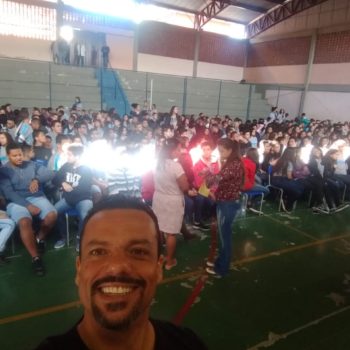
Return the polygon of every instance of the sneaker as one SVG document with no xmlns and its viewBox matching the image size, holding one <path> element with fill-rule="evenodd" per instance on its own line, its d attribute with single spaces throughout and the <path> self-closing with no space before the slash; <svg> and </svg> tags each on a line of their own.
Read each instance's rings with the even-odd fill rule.
<svg viewBox="0 0 350 350">
<path fill-rule="evenodd" d="M 215 271 L 213 267 L 208 267 L 205 269 L 207 273 L 214 276 L 218 276 L 218 275 Z"/>
<path fill-rule="evenodd" d="M 205 231 L 209 231 L 210 229 L 210 225 L 207 225 L 201 222 L 194 222 L 192 226 L 193 226 L 193 228 L 199 229 Z"/>
<path fill-rule="evenodd" d="M 54 249 L 61 249 L 61 248 L 65 247 L 66 243 L 66 240 L 62 239 L 60 240 L 58 240 L 54 245 Z"/>
<path fill-rule="evenodd" d="M 207 261 L 206 264 L 207 267 L 209 267 L 213 268 L 215 265 L 213 262 L 209 261 Z"/>
<path fill-rule="evenodd" d="M 44 240 L 40 239 L 42 240 L 38 240 L 37 242 L 37 246 L 38 252 L 40 255 L 44 254 L 45 250 L 45 245 L 46 245 Z"/>
<path fill-rule="evenodd" d="M 39 256 L 32 258 L 32 266 L 34 271 L 37 276 L 44 276 L 45 274 L 45 269 L 42 260 Z"/>
<path fill-rule="evenodd" d="M 165 269 L 169 271 L 170 270 L 176 266 L 177 266 L 177 261 L 175 258 L 173 263 L 169 265 L 166 263 L 164 267 L 165 267 Z"/>
</svg>

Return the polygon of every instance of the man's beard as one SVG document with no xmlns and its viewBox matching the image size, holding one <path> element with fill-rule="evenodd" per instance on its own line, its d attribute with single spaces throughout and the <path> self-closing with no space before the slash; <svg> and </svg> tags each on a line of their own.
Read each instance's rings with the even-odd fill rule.
<svg viewBox="0 0 350 350">
<path fill-rule="evenodd" d="M 144 309 L 142 306 L 142 299 L 141 297 L 135 306 L 132 309 L 124 318 L 116 320 L 111 320 L 106 317 L 101 309 L 92 301 L 92 305 L 91 305 L 94 318 L 102 327 L 109 330 L 118 331 L 123 331 L 129 329 L 130 325 L 143 313 Z M 119 310 L 123 310 L 126 306 L 126 302 L 122 302 L 118 303 L 111 303 L 106 305 L 107 312 L 109 311 L 114 312 Z"/>
<path fill-rule="evenodd" d="M 127 302 L 108 303 L 106 306 L 106 312 L 103 311 L 94 301 L 93 295 L 91 299 L 91 309 L 96 322 L 100 324 L 104 328 L 109 330 L 118 331 L 122 331 L 127 330 L 134 321 L 145 311 L 145 307 L 143 307 L 142 302 L 144 294 L 144 289 L 147 283 L 143 280 L 138 280 L 130 279 L 127 277 L 121 276 L 117 276 L 113 277 L 109 276 L 96 282 L 92 289 L 92 295 L 96 292 L 98 285 L 103 282 L 110 282 L 114 281 L 118 282 L 127 282 L 136 283 L 141 289 L 141 293 L 137 302 L 132 308 L 130 312 L 123 318 L 115 320 L 110 320 L 106 314 L 106 313 L 110 312 L 114 313 L 127 307 Z"/>
</svg>

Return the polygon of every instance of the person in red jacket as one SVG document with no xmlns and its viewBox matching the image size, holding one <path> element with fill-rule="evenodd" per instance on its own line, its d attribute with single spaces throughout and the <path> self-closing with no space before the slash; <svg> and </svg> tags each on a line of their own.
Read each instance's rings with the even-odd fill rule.
<svg viewBox="0 0 350 350">
<path fill-rule="evenodd" d="M 247 191 L 251 190 L 254 186 L 255 182 L 255 177 L 256 169 L 257 167 L 255 162 L 249 157 L 245 156 L 246 157 L 242 157 L 243 164 L 244 166 L 245 176 L 244 180 L 243 191 Z"/>
<path fill-rule="evenodd" d="M 242 190 L 245 191 L 262 191 L 266 194 L 270 192 L 269 191 L 267 187 L 261 185 L 256 182 L 256 174 L 259 164 L 259 156 L 258 152 L 256 148 L 249 148 L 246 154 L 242 159 L 244 166 L 245 174 L 245 178 L 244 185 Z"/>
</svg>

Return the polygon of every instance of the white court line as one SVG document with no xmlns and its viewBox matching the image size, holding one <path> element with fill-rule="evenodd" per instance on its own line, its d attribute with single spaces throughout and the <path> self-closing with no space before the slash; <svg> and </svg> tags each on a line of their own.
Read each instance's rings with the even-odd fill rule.
<svg viewBox="0 0 350 350">
<path fill-rule="evenodd" d="M 319 323 L 327 319 L 349 310 L 350 310 L 350 306 L 348 306 L 321 317 L 304 325 L 297 328 L 288 332 L 281 334 L 277 334 L 270 332 L 268 336 L 268 339 L 257 344 L 252 347 L 251 347 L 246 350 L 258 350 L 261 348 L 268 348 L 270 347 L 279 341 L 283 339 L 285 339 L 289 336 L 299 332 L 305 329 L 318 324 Z"/>
</svg>

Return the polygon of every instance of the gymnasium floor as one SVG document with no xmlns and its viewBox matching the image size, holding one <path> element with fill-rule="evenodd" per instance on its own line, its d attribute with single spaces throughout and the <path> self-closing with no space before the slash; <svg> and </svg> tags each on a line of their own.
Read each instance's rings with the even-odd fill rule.
<svg viewBox="0 0 350 350">
<path fill-rule="evenodd" d="M 233 349 L 294 349 L 338 350 L 350 348 L 350 208 L 333 216 L 314 215 L 300 204 L 292 215 L 277 213 L 270 203 L 264 203 L 265 216 L 259 217 L 253 214 L 237 220 L 234 229 L 234 259 L 229 277 L 219 279 L 203 274 L 204 261 L 208 256 L 212 241 L 210 232 L 202 234 L 200 239 L 186 243 L 180 239 L 177 253 L 179 264 L 174 270 L 165 273 L 164 280 L 158 290 L 152 309 L 152 317 L 176 321 L 192 328 L 204 339 L 210 349 L 220 350 Z M 79 318 L 82 312 L 78 302 L 74 281 L 74 265 L 75 253 L 73 247 L 54 252 L 51 241 L 44 258 L 48 272 L 44 279 L 33 276 L 28 256 L 19 243 L 9 266 L 0 268 L 0 350 L 31 349 L 47 335 L 60 333 L 71 327 Z"/>
</svg>

